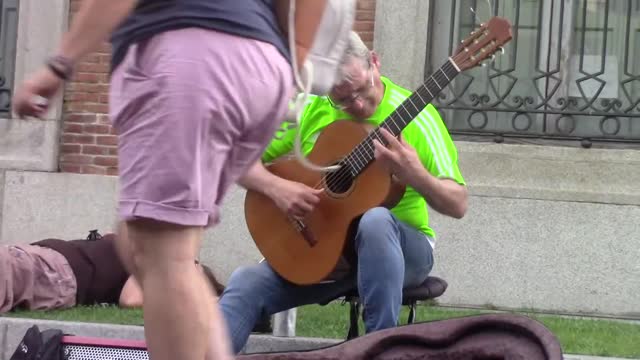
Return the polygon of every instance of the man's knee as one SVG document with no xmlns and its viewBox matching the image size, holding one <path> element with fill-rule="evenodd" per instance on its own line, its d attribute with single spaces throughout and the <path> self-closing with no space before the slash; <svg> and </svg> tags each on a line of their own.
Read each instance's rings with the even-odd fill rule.
<svg viewBox="0 0 640 360">
<path fill-rule="evenodd" d="M 394 219 L 392 214 L 389 209 L 382 207 L 376 207 L 371 209 L 370 209 L 363 214 L 359 223 L 359 227 L 364 228 L 394 225 Z"/>
<path fill-rule="evenodd" d="M 388 246 L 393 244 L 393 240 L 398 238 L 398 226 L 394 217 L 390 211 L 383 207 L 376 207 L 369 210 L 363 214 L 359 222 L 356 239 L 356 247 L 361 250 L 364 245 L 377 249 Z"/>
<path fill-rule="evenodd" d="M 267 309 L 272 297 L 277 291 L 277 281 L 275 273 L 269 267 L 259 263 L 258 265 L 244 266 L 237 269 L 231 274 L 226 287 L 220 298 L 220 303 L 223 309 L 238 309 L 238 306 L 242 306 L 243 310 L 252 313 L 261 314 L 269 310 Z"/>
<path fill-rule="evenodd" d="M 255 296 L 259 295 L 259 288 L 264 285 L 269 281 L 269 275 L 265 267 L 258 265 L 253 265 L 249 266 L 242 266 L 232 272 L 226 287 L 223 293 L 223 297 L 228 293 L 234 293 L 238 292 L 250 296 Z"/>
<path fill-rule="evenodd" d="M 392 214 L 387 208 L 381 207 L 375 207 L 365 212 L 360 219 L 358 226 L 358 233 L 368 235 L 366 236 L 377 235 L 383 235 L 389 232 L 389 230 L 395 230 L 397 226 L 395 219 Z"/>
</svg>

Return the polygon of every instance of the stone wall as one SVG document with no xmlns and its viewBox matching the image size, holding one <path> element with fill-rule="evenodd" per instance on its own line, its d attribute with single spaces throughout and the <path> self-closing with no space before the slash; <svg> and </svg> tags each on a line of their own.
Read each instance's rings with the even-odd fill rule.
<svg viewBox="0 0 640 360">
<path fill-rule="evenodd" d="M 435 273 L 450 282 L 447 292 L 439 300 L 441 304 L 456 306 L 488 306 L 502 308 L 525 308 L 552 312 L 593 314 L 607 316 L 640 318 L 640 262 L 640 249 L 637 245 L 640 231 L 640 152 L 631 150 L 578 149 L 517 145 L 458 142 L 460 165 L 469 186 L 471 196 L 468 214 L 461 220 L 447 218 L 431 211 L 431 224 L 437 233 Z M 98 229 L 103 233 L 113 230 L 117 186 L 115 177 L 85 174 L 7 171 L 2 179 L 2 218 L 0 243 L 28 242 L 47 237 L 76 238 L 85 236 L 90 229 Z M 214 269 L 222 282 L 226 282 L 231 272 L 239 266 L 258 262 L 261 257 L 247 231 L 243 212 L 244 190 L 235 187 L 224 201 L 221 226 L 208 230 L 200 255 L 202 261 Z"/>
<path fill-rule="evenodd" d="M 572 313 L 585 313 L 640 318 L 640 267 L 639 263 L 640 215 L 640 146 L 624 150 L 574 148 L 558 145 L 519 145 L 456 141 L 459 152 L 460 167 L 469 185 L 471 196 L 468 214 L 460 221 L 434 214 L 430 220 L 439 235 L 436 247 L 436 273 L 446 278 L 451 285 L 441 300 L 445 304 L 510 308 L 523 308 Z M 424 78 L 429 2 L 408 0 L 401 2 L 377 2 L 374 44 L 382 62 L 382 72 L 401 85 L 414 90 Z"/>
</svg>

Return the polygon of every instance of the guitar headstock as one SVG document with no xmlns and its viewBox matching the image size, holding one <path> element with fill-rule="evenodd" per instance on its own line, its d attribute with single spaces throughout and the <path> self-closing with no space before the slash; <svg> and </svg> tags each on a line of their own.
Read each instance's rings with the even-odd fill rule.
<svg viewBox="0 0 640 360">
<path fill-rule="evenodd" d="M 512 40 L 512 31 L 510 22 L 507 19 L 499 17 L 493 17 L 486 24 L 481 24 L 480 28 L 474 31 L 460 44 L 452 58 L 455 63 L 461 71 L 463 71 L 479 65 L 488 58 L 493 56 L 496 51 L 502 50 L 503 45 Z"/>
</svg>

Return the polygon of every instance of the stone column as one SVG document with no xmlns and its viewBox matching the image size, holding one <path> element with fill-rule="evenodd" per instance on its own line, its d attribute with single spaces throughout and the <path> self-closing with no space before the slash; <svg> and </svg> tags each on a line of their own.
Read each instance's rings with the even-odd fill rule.
<svg viewBox="0 0 640 360">
<path fill-rule="evenodd" d="M 427 47 L 427 35 L 430 1 L 420 0 L 405 0 L 401 1 L 376 1 L 374 40 L 374 49 L 380 57 L 382 74 L 388 77 L 398 84 L 411 90 L 417 88 L 423 81 Z"/>
<path fill-rule="evenodd" d="M 52 103 L 51 109 L 43 120 L 37 120 L 19 121 L 15 119 L 0 119 L 0 169 L 10 169 L 44 171 L 56 171 L 59 147 L 59 132 L 62 115 L 63 97 L 62 91 Z M 26 77 L 41 66 L 46 57 L 53 52 L 67 26 L 69 10 L 69 0 L 46 0 L 46 4 L 39 0 L 21 0 L 19 4 L 17 49 L 14 79 L 14 90 Z"/>
</svg>

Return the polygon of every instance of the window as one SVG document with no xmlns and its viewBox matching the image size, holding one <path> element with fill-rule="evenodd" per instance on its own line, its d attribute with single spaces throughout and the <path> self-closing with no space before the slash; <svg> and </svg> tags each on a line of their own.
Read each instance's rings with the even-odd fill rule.
<svg viewBox="0 0 640 360">
<path fill-rule="evenodd" d="M 0 117 L 6 117 L 9 115 L 15 67 L 18 18 L 18 0 L 0 0 L 0 94 Z"/>
<path fill-rule="evenodd" d="M 593 141 L 640 143 L 640 62 L 634 60 L 640 58 L 640 0 L 518 0 L 508 1 L 488 0 L 432 0 L 430 34 L 425 74 L 430 75 L 455 50 L 455 46 L 483 21 L 496 14 L 511 20 L 514 38 L 505 47 L 505 53 L 483 67 L 471 69 L 459 75 L 434 103 L 441 111 L 451 132 L 460 135 L 530 138 L 577 139 L 587 146 Z"/>
</svg>

